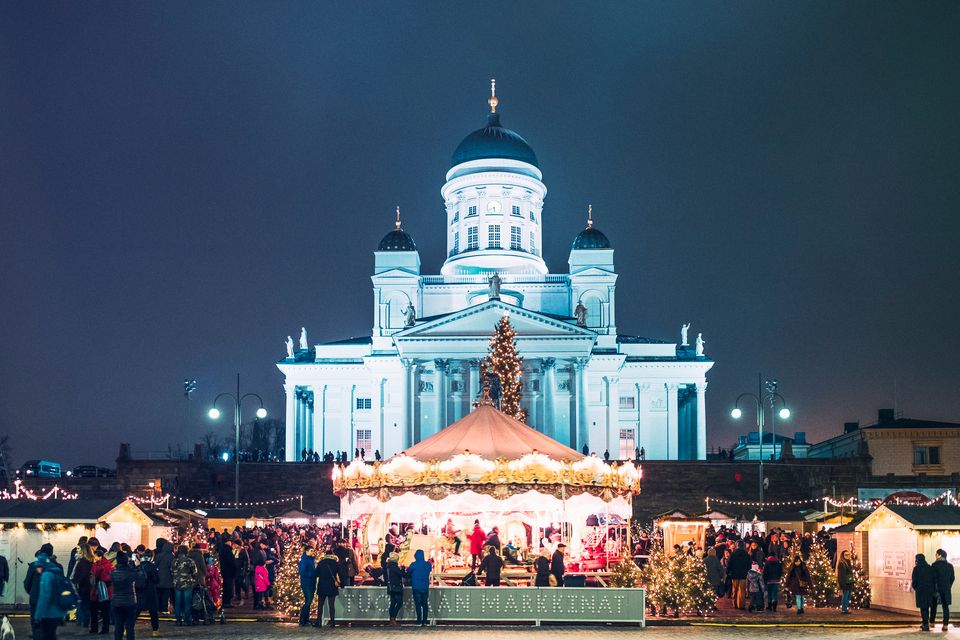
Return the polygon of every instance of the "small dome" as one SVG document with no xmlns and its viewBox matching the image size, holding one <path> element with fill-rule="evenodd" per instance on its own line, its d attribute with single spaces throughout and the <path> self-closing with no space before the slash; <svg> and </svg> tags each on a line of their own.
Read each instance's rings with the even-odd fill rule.
<svg viewBox="0 0 960 640">
<path fill-rule="evenodd" d="M 417 251 L 416 245 L 410 234 L 398 228 L 385 235 L 379 244 L 378 251 Z"/>
<path fill-rule="evenodd" d="M 476 130 L 463 139 L 455 151 L 452 158 L 452 167 L 471 160 L 486 159 L 504 159 L 515 160 L 527 163 L 539 168 L 538 162 L 534 151 L 524 139 L 517 133 L 500 125 L 499 113 L 489 113 L 486 127 Z"/>
<path fill-rule="evenodd" d="M 607 237 L 599 230 L 591 226 L 589 226 L 578 234 L 572 244 L 572 249 L 576 250 L 591 249 L 610 249 L 610 243 Z"/>
</svg>

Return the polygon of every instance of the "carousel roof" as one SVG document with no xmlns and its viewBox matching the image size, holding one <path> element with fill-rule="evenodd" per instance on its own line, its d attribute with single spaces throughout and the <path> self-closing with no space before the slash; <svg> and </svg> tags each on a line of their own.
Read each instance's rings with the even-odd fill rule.
<svg viewBox="0 0 960 640">
<path fill-rule="evenodd" d="M 434 435 L 409 448 L 400 454 L 425 462 L 432 460 L 446 460 L 468 451 L 486 460 L 515 460 L 535 451 L 557 461 L 565 460 L 571 462 L 583 459 L 583 455 L 523 423 L 499 411 L 491 405 L 481 404 L 468 415 Z"/>
</svg>

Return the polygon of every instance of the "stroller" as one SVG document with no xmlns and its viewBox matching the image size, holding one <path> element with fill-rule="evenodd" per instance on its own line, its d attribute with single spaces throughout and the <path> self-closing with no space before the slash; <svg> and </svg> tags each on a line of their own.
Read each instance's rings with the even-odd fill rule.
<svg viewBox="0 0 960 640">
<path fill-rule="evenodd" d="M 225 617 L 223 609 L 219 607 L 213 602 L 205 588 L 199 586 L 194 589 L 191 603 L 193 620 L 207 625 L 212 624 L 218 619 L 221 624 L 225 624 Z"/>
</svg>

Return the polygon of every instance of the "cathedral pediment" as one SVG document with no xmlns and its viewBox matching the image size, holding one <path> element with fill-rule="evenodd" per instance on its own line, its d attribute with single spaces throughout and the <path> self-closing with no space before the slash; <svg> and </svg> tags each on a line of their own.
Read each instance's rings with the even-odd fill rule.
<svg viewBox="0 0 960 640">
<path fill-rule="evenodd" d="M 399 341 L 428 338 L 474 337 L 488 339 L 492 335 L 495 326 L 504 314 L 509 314 L 511 323 L 517 334 L 518 341 L 525 338 L 568 338 L 593 342 L 597 333 L 573 323 L 544 314 L 528 310 L 497 300 L 492 300 L 436 318 L 432 318 L 395 334 L 394 339 Z"/>
</svg>

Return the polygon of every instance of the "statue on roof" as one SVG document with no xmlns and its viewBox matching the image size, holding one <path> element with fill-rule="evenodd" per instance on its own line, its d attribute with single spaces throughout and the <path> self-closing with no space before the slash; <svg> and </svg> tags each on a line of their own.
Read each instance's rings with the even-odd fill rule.
<svg viewBox="0 0 960 640">
<path fill-rule="evenodd" d="M 582 300 L 579 300 L 576 307 L 574 311 L 577 326 L 583 327 L 587 327 L 588 309 L 583 305 Z"/>
<path fill-rule="evenodd" d="M 689 346 L 688 335 L 688 331 L 690 327 L 690 323 L 686 323 L 682 325 L 681 332 L 681 346 Z"/>
<path fill-rule="evenodd" d="M 409 327 L 413 326 L 416 320 L 416 312 L 412 302 L 408 302 L 408 305 L 405 311 L 405 326 Z"/>
<path fill-rule="evenodd" d="M 294 356 L 294 345 L 292 337 L 288 335 L 286 340 L 286 344 L 287 358 L 292 359 Z"/>
<path fill-rule="evenodd" d="M 489 280 L 489 299 L 492 300 L 496 299 L 500 299 L 501 278 L 499 277 L 498 273 L 494 273 Z"/>
<path fill-rule="evenodd" d="M 696 341 L 696 350 L 695 355 L 698 357 L 704 357 L 704 348 L 705 342 L 702 337 L 702 333 L 698 333 Z"/>
<path fill-rule="evenodd" d="M 299 341 L 299 347 L 301 350 L 305 350 L 309 348 L 308 346 L 307 335 L 305 327 L 302 327 L 300 336 Z"/>
</svg>

